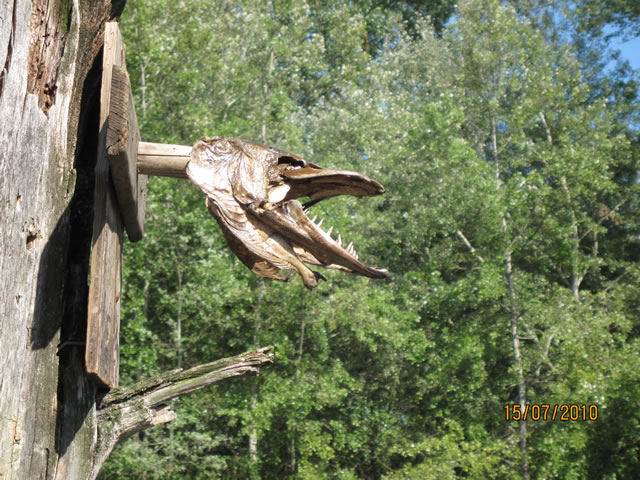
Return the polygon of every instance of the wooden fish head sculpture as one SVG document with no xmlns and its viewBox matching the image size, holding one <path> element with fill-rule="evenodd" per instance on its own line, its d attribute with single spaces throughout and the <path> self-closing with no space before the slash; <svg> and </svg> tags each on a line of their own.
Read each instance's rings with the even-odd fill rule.
<svg viewBox="0 0 640 480">
<path fill-rule="evenodd" d="M 194 145 L 186 171 L 189 177 L 207 196 L 206 205 L 220 226 L 229 246 L 239 259 L 257 275 L 283 281 L 288 279 L 280 275 L 280 270 L 293 269 L 300 274 L 306 287 L 314 288 L 321 275 L 309 269 L 306 264 L 332 268 L 373 278 L 384 278 L 389 274 L 386 270 L 373 268 L 361 263 L 352 244 L 344 246 L 340 235 L 335 241 L 331 235 L 332 228 L 325 232 L 321 227 L 322 221 L 312 220 L 306 215 L 310 206 L 322 200 L 344 194 L 360 197 L 384 194 L 383 186 L 370 178 L 354 172 L 324 169 L 299 157 L 275 148 L 237 139 L 222 137 L 204 138 Z M 303 206 L 296 198 L 309 197 L 310 201 Z"/>
</svg>

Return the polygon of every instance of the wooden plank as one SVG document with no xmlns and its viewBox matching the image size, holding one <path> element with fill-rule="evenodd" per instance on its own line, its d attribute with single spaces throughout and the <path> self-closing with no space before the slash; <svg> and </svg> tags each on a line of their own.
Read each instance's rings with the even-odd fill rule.
<svg viewBox="0 0 640 480">
<path fill-rule="evenodd" d="M 125 68 L 123 43 L 116 22 L 107 22 L 105 26 L 105 33 L 101 95 L 99 146 L 95 176 L 93 243 L 91 265 L 85 362 L 88 375 L 100 385 L 111 388 L 118 385 L 119 369 L 119 325 L 121 286 L 121 266 L 123 226 L 118 207 L 115 191 L 110 181 L 110 168 L 106 153 L 112 71 L 112 64 Z"/>
<path fill-rule="evenodd" d="M 115 192 L 112 186 L 107 184 L 104 197 L 103 224 L 97 235 L 92 252 L 87 332 L 87 342 L 85 354 L 85 362 L 88 376 L 101 385 L 112 388 L 118 385 L 119 375 L 119 327 L 120 319 L 122 240 L 123 226 L 118 209 Z"/>
<path fill-rule="evenodd" d="M 137 175 L 137 162 L 139 135 L 134 103 L 127 70 L 117 65 L 112 65 L 112 74 L 107 135 L 107 154 L 120 210 L 129 239 L 133 242 L 141 240 L 144 235 L 144 221 L 147 175 Z"/>
<path fill-rule="evenodd" d="M 140 142 L 138 146 L 137 168 L 139 173 L 148 175 L 173 177 L 178 178 L 188 179 L 186 172 L 186 166 L 190 158 L 192 147 L 179 145 L 151 143 L 147 142 Z"/>
</svg>

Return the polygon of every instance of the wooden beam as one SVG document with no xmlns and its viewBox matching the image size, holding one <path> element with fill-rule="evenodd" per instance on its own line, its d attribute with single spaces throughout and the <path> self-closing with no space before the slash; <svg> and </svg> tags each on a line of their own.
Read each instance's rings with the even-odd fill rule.
<svg viewBox="0 0 640 480">
<path fill-rule="evenodd" d="M 106 151 L 113 64 L 125 68 L 124 49 L 117 22 L 108 22 L 105 26 L 105 32 L 101 94 L 99 146 L 95 174 L 93 241 L 90 278 L 85 359 L 87 374 L 99 385 L 110 388 L 118 385 L 119 373 L 119 326 L 121 291 L 121 264 L 123 233 L 123 225 L 114 188 L 110 180 L 110 168 Z"/>
<path fill-rule="evenodd" d="M 190 158 L 191 146 L 187 146 L 144 142 L 140 142 L 138 145 L 137 169 L 140 174 L 188 179 L 186 172 L 186 166 Z"/>
<path fill-rule="evenodd" d="M 128 74 L 125 68 L 114 63 L 111 74 L 111 86 L 107 127 L 107 135 L 106 148 L 121 215 L 130 241 L 134 242 L 142 239 L 144 235 L 144 223 L 146 192 L 147 176 L 138 174 L 136 166 L 138 145 L 140 139 L 134 103 Z"/>
</svg>

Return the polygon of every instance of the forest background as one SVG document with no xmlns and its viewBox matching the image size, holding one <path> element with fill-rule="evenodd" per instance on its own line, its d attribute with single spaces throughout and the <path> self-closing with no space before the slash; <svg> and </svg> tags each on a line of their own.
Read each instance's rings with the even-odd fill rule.
<svg viewBox="0 0 640 480">
<path fill-rule="evenodd" d="M 190 145 L 204 135 L 227 135 L 275 145 L 321 165 L 362 172 L 384 184 L 387 194 L 371 199 L 337 198 L 312 208 L 355 246 L 366 263 L 391 270 L 388 280 L 374 281 L 337 272 L 322 272 L 328 280 L 309 293 L 297 278 L 284 284 L 254 277 L 229 251 L 197 188 L 182 180 L 152 178 L 149 183 L 145 240 L 125 247 L 121 345 L 121 383 L 127 384 L 169 369 L 203 363 L 261 346 L 275 345 L 276 362 L 259 377 L 241 379 L 183 397 L 174 404 L 179 419 L 130 438 L 117 449 L 103 469 L 102 478 L 192 479 L 445 479 L 460 478 L 632 479 L 640 473 L 640 286 L 638 73 L 607 48 L 612 38 L 632 38 L 640 35 L 640 11 L 635 0 L 536 1 L 450 0 L 271 1 L 128 0 L 121 24 L 143 140 Z M 505 404 L 587 405 L 597 405 L 597 421 L 505 421 Z"/>
</svg>

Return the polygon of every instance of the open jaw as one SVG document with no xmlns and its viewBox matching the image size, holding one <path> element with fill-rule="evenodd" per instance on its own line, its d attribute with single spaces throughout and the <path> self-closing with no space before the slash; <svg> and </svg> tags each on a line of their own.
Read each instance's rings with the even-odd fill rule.
<svg viewBox="0 0 640 480">
<path fill-rule="evenodd" d="M 355 248 L 337 235 L 333 239 L 331 227 L 325 231 L 322 227 L 322 220 L 310 219 L 307 210 L 317 202 L 336 196 L 346 194 L 358 197 L 384 194 L 383 185 L 365 176 L 354 172 L 324 169 L 301 158 L 275 148 L 241 140 L 223 137 L 201 139 L 193 148 L 187 170 L 188 177 L 207 195 L 207 207 L 220 226 L 230 248 L 245 265 L 258 275 L 279 280 L 288 280 L 278 272 L 283 269 L 294 269 L 299 273 L 308 288 L 314 288 L 321 275 L 311 270 L 306 264 L 336 269 L 373 278 L 385 278 L 389 273 L 385 270 L 370 267 L 359 261 Z M 303 205 L 296 199 L 308 196 L 309 200 Z"/>
</svg>

